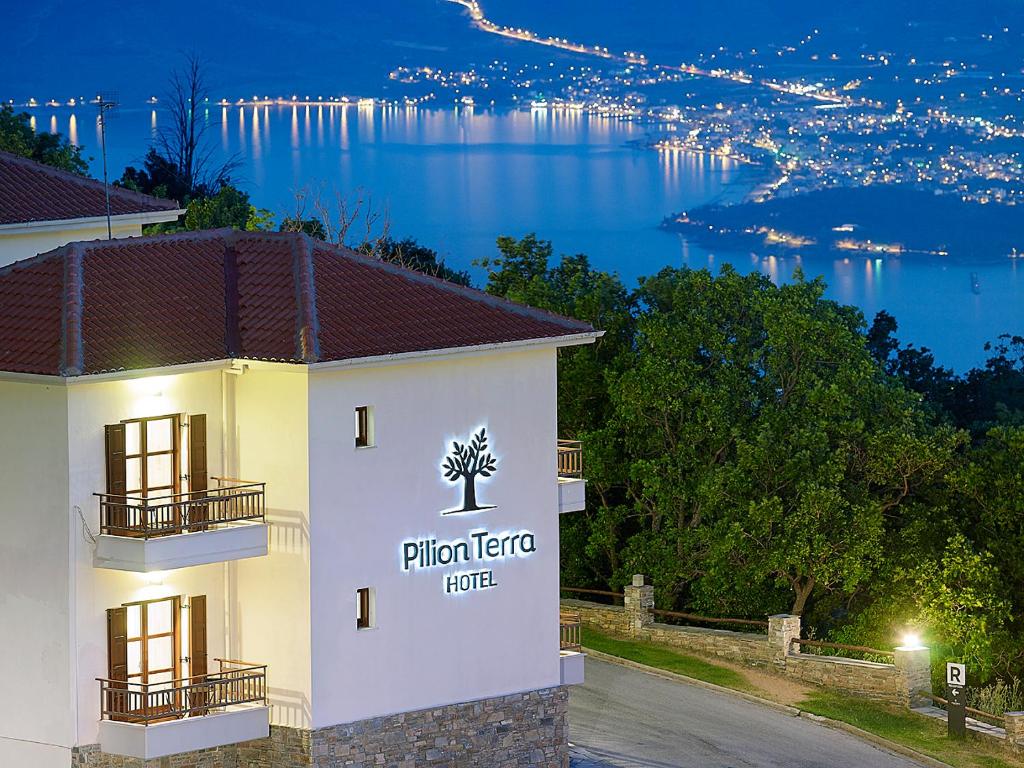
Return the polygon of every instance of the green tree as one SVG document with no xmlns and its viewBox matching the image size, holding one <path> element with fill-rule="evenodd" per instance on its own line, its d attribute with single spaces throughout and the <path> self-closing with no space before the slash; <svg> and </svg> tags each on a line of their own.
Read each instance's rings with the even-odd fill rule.
<svg viewBox="0 0 1024 768">
<path fill-rule="evenodd" d="M 456 270 L 448 267 L 436 251 L 420 244 L 412 238 L 398 240 L 388 237 L 369 243 L 365 243 L 357 249 L 382 260 L 463 286 L 470 286 L 469 272 Z"/>
<path fill-rule="evenodd" d="M 1000 572 L 991 553 L 976 550 L 964 535 L 959 534 L 950 538 L 937 563 L 920 566 L 915 572 L 913 580 L 920 619 L 928 628 L 929 634 L 941 657 L 935 661 L 954 660 L 965 662 L 978 677 L 984 680 L 990 676 L 995 662 L 995 652 L 1010 616 L 1010 603 L 1005 597 Z"/>
<path fill-rule="evenodd" d="M 0 106 L 0 150 L 28 158 L 47 165 L 84 176 L 88 174 L 88 160 L 82 156 L 81 147 L 72 144 L 60 133 L 53 134 L 46 132 L 36 133 L 31 126 L 31 116 L 25 112 L 16 113 L 11 106 L 7 104 Z"/>
<path fill-rule="evenodd" d="M 626 541 L 635 528 L 624 493 L 625 483 L 620 441 L 610 435 L 604 440 L 597 440 L 595 434 L 604 428 L 610 416 L 608 375 L 617 368 L 632 344 L 635 302 L 617 275 L 593 268 L 585 254 L 564 255 L 555 261 L 552 244 L 531 234 L 519 239 L 504 236 L 497 239 L 497 256 L 476 262 L 487 271 L 486 291 L 494 295 L 589 322 L 605 334 L 591 344 L 558 351 L 559 433 L 561 437 L 582 439 L 588 481 L 587 492 L 592 501 L 583 513 L 560 518 L 563 574 L 566 583 L 606 586 L 625 569 L 621 555 Z"/>
<path fill-rule="evenodd" d="M 632 343 L 635 302 L 616 274 L 594 269 L 584 254 L 564 255 L 553 265 L 553 249 L 551 243 L 529 234 L 520 239 L 500 236 L 497 240 L 498 256 L 474 262 L 487 271 L 486 292 L 517 302 L 586 321 L 605 334 L 593 344 L 563 350 L 559 358 L 559 427 L 563 437 L 579 437 L 604 425 L 608 414 L 608 396 L 605 376 L 608 370 L 614 369 L 623 353 Z"/>
<path fill-rule="evenodd" d="M 316 218 L 285 217 L 282 221 L 279 227 L 279 231 L 284 232 L 300 232 L 308 235 L 316 239 L 323 240 L 327 240 L 327 233 L 322 221 Z"/>
<path fill-rule="evenodd" d="M 824 299 L 822 283 L 801 279 L 779 288 L 761 275 L 742 276 L 727 268 L 715 279 L 708 272 L 669 269 L 641 283 L 637 331 L 627 363 L 610 375 L 612 417 L 598 435 L 602 443 L 621 443 L 627 497 L 632 507 L 634 526 L 623 560 L 626 568 L 672 553 L 675 562 L 659 568 L 672 583 L 656 584 L 661 602 L 684 604 L 697 599 L 704 608 L 726 613 L 748 609 L 752 589 L 774 606 L 773 588 L 790 592 L 789 610 L 804 613 L 813 594 L 852 593 L 870 580 L 882 554 L 887 534 L 922 491 L 940 479 L 960 441 L 956 432 L 933 428 L 919 409 L 919 399 L 883 373 L 866 348 L 860 312 Z"/>
<path fill-rule="evenodd" d="M 162 198 L 176 200 L 187 204 L 192 196 L 192 190 L 182 182 L 177 168 L 151 147 L 146 154 L 141 168 L 130 166 L 126 167 L 120 179 L 115 184 L 137 192 Z"/>
<path fill-rule="evenodd" d="M 266 231 L 273 228 L 273 221 L 269 212 L 263 209 L 258 209 L 250 203 L 248 194 L 229 184 L 225 184 L 213 195 L 209 197 L 193 199 L 188 205 L 184 219 L 184 230 L 202 230 L 228 227 L 241 230 L 254 231 Z"/>
</svg>

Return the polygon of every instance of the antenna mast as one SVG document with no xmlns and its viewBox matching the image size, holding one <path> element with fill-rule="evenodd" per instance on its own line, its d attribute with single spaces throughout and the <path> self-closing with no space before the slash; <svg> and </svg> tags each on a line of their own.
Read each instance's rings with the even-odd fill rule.
<svg viewBox="0 0 1024 768">
<path fill-rule="evenodd" d="M 116 99 L 108 94 L 99 94 L 96 98 L 96 103 L 98 107 L 103 171 L 103 179 L 108 240 L 112 239 L 112 230 L 107 158 L 106 145 L 106 122 L 107 112 L 117 106 Z"/>
</svg>

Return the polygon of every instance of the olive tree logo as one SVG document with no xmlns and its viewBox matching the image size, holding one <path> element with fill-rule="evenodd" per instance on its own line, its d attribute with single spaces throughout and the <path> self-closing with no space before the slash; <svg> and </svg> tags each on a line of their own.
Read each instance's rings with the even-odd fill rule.
<svg viewBox="0 0 1024 768">
<path fill-rule="evenodd" d="M 442 469 L 445 477 L 452 483 L 463 482 L 463 500 L 461 508 L 447 510 L 441 514 L 453 514 L 473 512 L 492 508 L 496 505 L 482 505 L 478 503 L 476 495 L 476 477 L 489 477 L 496 471 L 497 461 L 489 451 L 485 427 L 481 427 L 479 431 L 465 444 L 453 440 L 451 451 L 442 462 Z"/>
</svg>

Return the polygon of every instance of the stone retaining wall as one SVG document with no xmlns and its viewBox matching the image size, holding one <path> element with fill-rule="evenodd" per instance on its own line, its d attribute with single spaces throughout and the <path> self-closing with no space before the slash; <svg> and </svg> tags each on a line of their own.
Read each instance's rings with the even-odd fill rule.
<svg viewBox="0 0 1024 768">
<path fill-rule="evenodd" d="M 696 627 L 673 625 L 651 622 L 644 625 L 639 630 L 630 631 L 630 621 L 623 607 L 602 605 L 578 600 L 566 599 L 560 604 L 568 610 L 578 612 L 584 625 L 603 633 L 640 639 L 712 657 L 716 657 L 754 666 L 765 666 L 771 663 L 772 655 L 766 635 Z"/>
<path fill-rule="evenodd" d="M 581 600 L 563 599 L 560 605 L 570 611 L 579 612 L 584 625 L 603 633 L 622 636 L 629 634 L 626 614 L 623 606 L 612 606 L 599 604 Z"/>
<path fill-rule="evenodd" d="M 603 633 L 655 643 L 712 658 L 718 658 L 749 666 L 765 668 L 807 683 L 871 699 L 908 706 L 919 706 L 928 700 L 920 692 L 931 692 L 930 665 L 927 649 L 896 649 L 894 664 L 882 664 L 855 659 L 802 653 L 792 650 L 792 639 L 800 637 L 801 625 L 799 616 L 783 615 L 770 617 L 768 630 L 765 634 L 662 624 L 653 621 L 653 587 L 646 584 L 643 576 L 635 576 L 632 584 L 624 588 L 624 607 L 610 606 L 572 599 L 561 600 L 564 608 L 580 614 L 583 625 Z"/>
<path fill-rule="evenodd" d="M 803 682 L 814 684 L 828 689 L 849 692 L 866 698 L 893 703 L 907 704 L 906 698 L 901 696 L 901 676 L 894 665 L 874 663 L 861 660 L 803 654 L 789 654 L 785 661 L 785 674 Z"/>
<path fill-rule="evenodd" d="M 401 768 L 428 766 L 537 766 L 541 768 L 568 768 L 568 688 L 558 687 L 405 713 L 313 730 L 272 726 L 270 738 L 145 761 L 101 752 L 98 744 L 73 749 L 71 768 L 339 768 L 343 766 L 397 766 Z"/>
<path fill-rule="evenodd" d="M 661 624 L 654 624 L 642 633 L 643 639 L 661 644 L 688 650 L 706 656 L 720 658 L 756 667 L 765 667 L 771 664 L 774 657 L 765 635 L 746 633 L 724 630 Z"/>
</svg>

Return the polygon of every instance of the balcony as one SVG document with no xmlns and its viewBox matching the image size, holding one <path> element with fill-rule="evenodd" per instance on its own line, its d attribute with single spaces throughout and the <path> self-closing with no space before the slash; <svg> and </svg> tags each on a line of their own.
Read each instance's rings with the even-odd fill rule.
<svg viewBox="0 0 1024 768">
<path fill-rule="evenodd" d="M 267 701 L 266 666 L 218 659 L 220 670 L 203 676 L 158 683 L 139 683 L 100 679 L 100 744 L 102 752 L 146 760 L 269 737 L 269 709 Z"/>
<path fill-rule="evenodd" d="M 577 440 L 558 440 L 557 447 L 559 504 L 559 514 L 585 510 L 585 493 L 586 481 L 583 476 L 582 459 L 582 442 Z"/>
<path fill-rule="evenodd" d="M 211 478 L 217 486 L 208 490 L 151 497 L 98 494 L 100 509 L 100 529 L 94 559 L 95 567 L 140 572 L 151 572 L 266 555 L 268 547 L 265 514 L 265 484 L 226 478 Z"/>
<path fill-rule="evenodd" d="M 560 653 L 560 685 L 575 685 L 584 683 L 584 659 L 586 655 L 582 653 L 581 636 L 581 614 L 561 611 L 559 619 Z"/>
</svg>

